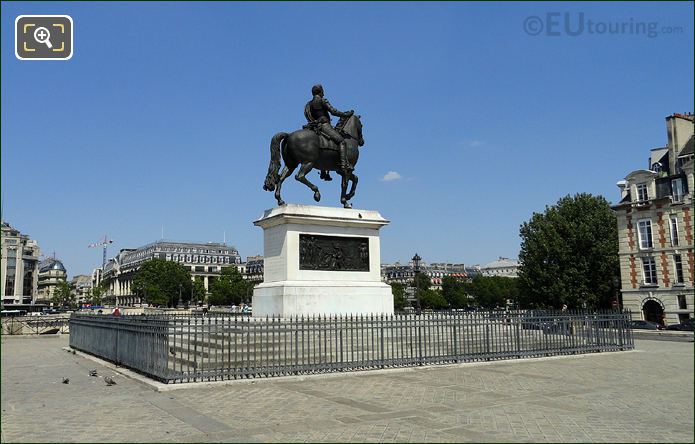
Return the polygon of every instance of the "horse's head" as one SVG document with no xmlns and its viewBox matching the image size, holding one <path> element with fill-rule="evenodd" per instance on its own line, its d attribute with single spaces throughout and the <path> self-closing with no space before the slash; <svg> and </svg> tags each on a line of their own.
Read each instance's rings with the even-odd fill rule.
<svg viewBox="0 0 695 444">
<path fill-rule="evenodd" d="M 360 118 L 361 116 L 353 114 L 346 121 L 342 128 L 343 131 L 353 139 L 358 141 L 359 146 L 364 146 L 364 141 L 362 133 L 362 126 Z"/>
</svg>

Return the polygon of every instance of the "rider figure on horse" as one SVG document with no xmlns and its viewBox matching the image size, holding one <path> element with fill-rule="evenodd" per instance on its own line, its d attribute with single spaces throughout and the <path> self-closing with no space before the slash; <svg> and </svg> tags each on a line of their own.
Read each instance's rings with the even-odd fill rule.
<svg viewBox="0 0 695 444">
<path fill-rule="evenodd" d="M 352 168 L 347 159 L 346 150 L 347 150 L 346 143 L 343 137 L 330 123 L 330 114 L 343 118 L 353 115 L 354 111 L 341 112 L 336 110 L 324 96 L 324 91 L 322 85 L 318 84 L 312 87 L 312 99 L 305 105 L 304 114 L 310 126 L 315 126 L 319 132 L 327 137 L 338 145 L 340 157 L 340 167 L 344 172 L 348 173 Z M 331 180 L 328 171 L 321 171 L 321 178 L 325 180 Z"/>
</svg>

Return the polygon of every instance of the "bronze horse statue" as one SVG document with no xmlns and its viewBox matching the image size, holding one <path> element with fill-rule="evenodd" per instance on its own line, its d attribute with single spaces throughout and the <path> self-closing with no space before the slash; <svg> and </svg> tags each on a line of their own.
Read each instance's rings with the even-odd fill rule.
<svg viewBox="0 0 695 444">
<path fill-rule="evenodd" d="M 314 199 L 317 203 L 321 197 L 318 187 L 308 180 L 306 176 L 314 169 L 337 172 L 341 177 L 341 202 L 345 208 L 353 207 L 348 201 L 354 196 L 358 178 L 351 170 L 345 171 L 340 168 L 340 158 L 338 150 L 321 148 L 319 136 L 316 132 L 310 129 L 302 129 L 289 134 L 282 132 L 278 133 L 272 137 L 270 148 L 271 158 L 263 189 L 267 191 L 275 191 L 274 195 L 279 205 L 286 205 L 281 196 L 281 188 L 284 181 L 300 164 L 301 166 L 295 177 L 296 180 L 308 186 L 314 193 Z M 357 163 L 359 156 L 359 147 L 364 145 L 360 116 L 352 114 L 348 117 L 340 119 L 335 128 L 345 136 L 348 162 L 354 167 Z M 280 172 L 281 156 L 284 162 L 284 166 Z M 351 182 L 351 189 L 347 192 L 348 180 Z"/>
</svg>

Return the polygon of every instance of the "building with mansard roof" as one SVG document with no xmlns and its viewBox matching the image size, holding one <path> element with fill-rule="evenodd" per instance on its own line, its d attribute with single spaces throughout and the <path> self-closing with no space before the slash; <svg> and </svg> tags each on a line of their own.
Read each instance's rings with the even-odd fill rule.
<svg viewBox="0 0 695 444">
<path fill-rule="evenodd" d="M 493 261 L 481 267 L 480 268 L 480 273 L 484 276 L 489 276 L 512 277 L 514 278 L 518 277 L 519 262 L 516 260 L 503 257 L 499 257 L 498 260 Z"/>
<path fill-rule="evenodd" d="M 47 258 L 39 264 L 38 283 L 38 295 L 37 300 L 43 302 L 50 303 L 59 283 L 67 281 L 67 271 L 61 260 L 54 258 Z"/>
<path fill-rule="evenodd" d="M 692 114 L 674 114 L 666 118 L 667 145 L 650 151 L 647 168 L 633 171 L 618 183 L 621 199 L 613 208 L 616 213 L 618 226 L 622 306 L 632 311 L 634 317 L 665 324 L 679 323 L 693 317 L 693 284 L 695 260 L 693 256 L 693 149 L 694 131 Z"/>
<path fill-rule="evenodd" d="M 225 243 L 201 243 L 160 240 L 138 248 L 129 248 L 123 249 L 105 265 L 101 278 L 105 283 L 107 290 L 103 299 L 106 303 L 118 305 L 129 305 L 142 303 L 141 295 L 136 294 L 132 289 L 133 280 L 138 269 L 145 262 L 156 258 L 180 263 L 191 272 L 192 279 L 202 281 L 208 293 L 213 281 L 220 276 L 222 268 L 233 266 L 242 269 L 242 263 L 241 258 L 236 248 Z"/>
</svg>

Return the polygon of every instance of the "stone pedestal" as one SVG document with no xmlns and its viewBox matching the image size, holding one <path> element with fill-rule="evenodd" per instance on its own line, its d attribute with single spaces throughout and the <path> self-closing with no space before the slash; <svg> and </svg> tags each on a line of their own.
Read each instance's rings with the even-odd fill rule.
<svg viewBox="0 0 695 444">
<path fill-rule="evenodd" d="M 252 306 L 254 316 L 276 316 L 285 317 L 301 315 L 393 313 L 393 300 L 390 286 L 380 281 L 380 248 L 379 229 L 390 223 L 375 211 L 300 205 L 286 205 L 265 211 L 264 216 L 253 223 L 264 229 L 264 282 L 254 289 Z"/>
</svg>

